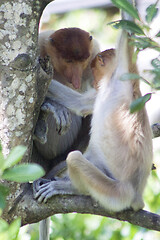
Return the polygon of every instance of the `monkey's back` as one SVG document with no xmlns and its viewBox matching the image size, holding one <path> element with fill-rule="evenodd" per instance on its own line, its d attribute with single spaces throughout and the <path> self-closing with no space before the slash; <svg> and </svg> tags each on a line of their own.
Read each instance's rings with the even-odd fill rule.
<svg viewBox="0 0 160 240">
<path fill-rule="evenodd" d="M 123 180 L 128 180 L 132 179 L 136 172 L 141 172 L 143 176 L 148 176 L 151 168 L 152 162 L 152 137 L 148 119 L 145 108 L 133 114 L 130 113 L 129 106 L 133 99 L 132 94 L 132 84 L 128 82 L 126 84 L 121 81 L 119 86 L 115 86 L 111 87 L 113 83 L 112 82 L 110 87 L 106 84 L 101 84 L 101 88 L 99 90 L 95 105 L 92 122 L 91 134 L 90 147 L 94 145 L 99 148 L 99 152 L 103 152 L 105 160 L 104 160 L 109 170 L 113 175 L 116 179 Z M 119 97 L 121 93 L 121 99 Z"/>
</svg>

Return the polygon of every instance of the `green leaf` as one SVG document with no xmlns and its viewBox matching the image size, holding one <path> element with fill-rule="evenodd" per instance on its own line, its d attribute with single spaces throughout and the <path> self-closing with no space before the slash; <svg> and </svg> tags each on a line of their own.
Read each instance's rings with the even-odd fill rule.
<svg viewBox="0 0 160 240">
<path fill-rule="evenodd" d="M 3 209 L 4 209 L 6 204 L 5 199 L 6 201 L 6 197 L 9 193 L 9 188 L 1 184 L 0 185 L 0 208 Z"/>
<path fill-rule="evenodd" d="M 14 165 L 18 163 L 22 158 L 27 149 L 25 146 L 17 146 L 13 148 L 8 156 L 5 160 L 5 162 L 3 168 L 4 169 L 9 168 Z"/>
<path fill-rule="evenodd" d="M 114 5 L 120 9 L 123 9 L 121 10 L 125 11 L 134 18 L 138 19 L 139 20 L 140 20 L 137 9 L 135 9 L 131 3 L 126 0 L 111 0 Z"/>
<path fill-rule="evenodd" d="M 9 226 L 8 231 L 10 238 L 10 240 L 12 240 L 17 239 L 17 235 L 18 235 L 21 224 L 21 220 L 22 219 L 18 218 L 12 222 Z"/>
<path fill-rule="evenodd" d="M 7 230 L 4 232 L 0 233 L 0 240 L 11 240 L 9 239 L 9 235 L 7 231 Z"/>
<path fill-rule="evenodd" d="M 142 37 L 132 36 L 132 39 L 136 40 L 133 42 L 133 45 L 137 46 L 136 47 L 140 49 L 144 49 L 150 47 L 152 48 L 153 47 L 154 49 L 157 44 L 156 42 L 151 39 L 147 37 Z"/>
<path fill-rule="evenodd" d="M 133 80 L 142 78 L 137 74 L 133 73 L 126 73 L 124 74 L 120 77 L 120 80 L 124 81 L 129 80 Z"/>
<path fill-rule="evenodd" d="M 148 94 L 147 94 L 137 99 L 131 103 L 130 108 L 130 113 L 133 113 L 141 110 L 144 106 L 146 102 L 150 100 L 151 96 L 151 93 L 150 93 Z"/>
<path fill-rule="evenodd" d="M 160 37 L 160 30 L 156 35 L 156 37 Z"/>
<path fill-rule="evenodd" d="M 0 169 L 3 169 L 3 166 L 5 161 L 2 151 L 2 146 L 0 141 Z"/>
<path fill-rule="evenodd" d="M 160 71 L 160 60 L 157 58 L 156 58 L 152 60 L 151 63 L 154 68 L 158 71 Z"/>
<path fill-rule="evenodd" d="M 0 152 L 2 152 L 2 148 L 1 141 L 0 142 Z"/>
<path fill-rule="evenodd" d="M 157 14 L 158 12 L 158 8 L 156 8 L 156 4 L 151 4 L 146 10 L 147 13 L 145 19 L 146 17 L 146 21 L 149 23 L 151 23 L 153 19 Z"/>
<path fill-rule="evenodd" d="M 127 31 L 127 32 L 131 32 L 137 34 L 144 35 L 144 32 L 143 31 L 138 25 L 131 21 L 125 20 L 118 20 L 120 21 L 115 21 L 108 24 L 109 25 L 113 25 L 114 28 L 119 29 L 123 29 Z"/>
<path fill-rule="evenodd" d="M 45 173 L 43 169 L 40 165 L 36 164 L 21 164 L 12 168 L 8 169 L 5 170 L 2 176 L 2 179 L 18 182 L 24 183 L 23 182 L 33 181 L 43 176 Z"/>
<path fill-rule="evenodd" d="M 0 220 L 0 233 L 1 233 L 7 230 L 9 226 L 9 225 L 5 220 L 1 219 Z"/>
<path fill-rule="evenodd" d="M 2 219 L 0 219 L 0 240 L 9 240 L 9 237 L 8 232 L 9 224 L 5 221 Z"/>
<path fill-rule="evenodd" d="M 133 63 L 136 63 L 138 54 L 139 53 L 139 49 L 137 47 L 136 51 L 134 51 L 132 58 Z"/>
<path fill-rule="evenodd" d="M 0 153 L 0 168 L 3 172 L 4 163 L 5 165 L 5 160 L 3 155 L 1 151 Z"/>
<path fill-rule="evenodd" d="M 6 205 L 6 199 L 4 195 L 3 196 L 3 192 L 2 194 L 0 190 L 0 209 L 4 209 Z"/>
</svg>

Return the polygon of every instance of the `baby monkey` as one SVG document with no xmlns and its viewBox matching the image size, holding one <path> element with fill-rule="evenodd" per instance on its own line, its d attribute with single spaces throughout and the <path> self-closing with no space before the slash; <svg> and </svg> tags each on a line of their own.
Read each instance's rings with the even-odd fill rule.
<svg viewBox="0 0 160 240">
<path fill-rule="evenodd" d="M 138 80 L 132 80 L 124 81 L 120 80 L 121 75 L 128 72 L 137 73 L 137 66 L 132 62 L 133 48 L 128 43 L 128 34 L 124 31 L 122 31 L 116 52 L 112 49 L 101 53 L 96 56 L 91 65 L 95 80 L 94 85 L 98 92 L 93 91 L 83 94 L 76 95 L 76 98 L 73 98 L 74 94 L 73 90 L 68 94 L 69 89 L 65 87 L 67 94 L 63 94 L 63 102 L 73 111 L 79 112 L 80 115 L 84 114 L 88 115 L 89 107 L 93 114 L 91 125 L 90 142 L 84 155 L 79 151 L 70 152 L 67 158 L 68 180 L 64 179 L 54 181 L 42 182 L 43 184 L 38 183 L 34 185 L 35 198 L 40 202 L 45 201 L 52 196 L 58 194 L 70 194 L 77 193 L 89 195 L 97 201 L 106 209 L 114 211 L 121 211 L 128 208 L 131 208 L 136 211 L 144 207 L 143 197 L 142 197 L 152 165 L 152 136 L 147 115 L 145 108 L 135 113 L 131 114 L 129 109 L 131 102 L 141 96 Z M 56 95 L 56 101 L 62 101 L 58 97 Z M 70 99 L 64 99 L 65 96 L 70 96 Z M 87 110 L 87 97 L 89 102 Z M 72 99 L 77 99 L 73 104 Z M 58 83 L 54 82 L 55 86 Z M 54 87 L 51 89 L 54 91 Z"/>
</svg>

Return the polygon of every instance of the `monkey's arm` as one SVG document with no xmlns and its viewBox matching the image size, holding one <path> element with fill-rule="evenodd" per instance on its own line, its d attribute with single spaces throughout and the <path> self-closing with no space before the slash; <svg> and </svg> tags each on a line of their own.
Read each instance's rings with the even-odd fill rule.
<svg viewBox="0 0 160 240">
<path fill-rule="evenodd" d="M 86 116 L 92 113 L 95 100 L 96 96 L 96 90 L 93 88 L 92 88 L 84 93 L 80 93 L 58 82 L 54 80 L 52 80 L 48 90 L 47 97 L 53 101 L 54 101 L 64 106 L 74 113 L 81 116 Z M 46 103 L 45 102 L 42 106 L 42 110 L 46 109 L 45 108 Z"/>
<path fill-rule="evenodd" d="M 34 136 L 36 140 L 42 143 L 42 144 L 46 143 L 47 139 L 48 126 L 47 125 L 46 120 L 48 116 L 49 113 L 53 113 L 52 114 L 56 122 L 56 128 L 57 132 L 61 135 L 64 135 L 70 126 L 71 122 L 71 116 L 70 111 L 76 114 L 76 115 L 85 116 L 92 114 L 94 104 L 96 96 L 96 90 L 93 88 L 89 90 L 84 93 L 80 93 L 54 80 L 52 80 L 45 100 L 41 107 L 41 114 L 44 118 L 39 118 L 39 120 L 37 123 Z"/>
<path fill-rule="evenodd" d="M 71 113 L 69 109 L 55 101 L 49 98 L 45 98 L 45 100 L 41 107 L 41 109 L 38 120 L 36 124 L 35 130 L 34 133 L 34 140 L 36 140 L 41 143 L 44 144 L 47 142 L 48 124 L 47 123 L 48 116 L 51 112 L 54 118 L 55 122 L 55 128 L 59 135 L 64 135 L 69 128 L 72 120 L 71 119 Z"/>
</svg>

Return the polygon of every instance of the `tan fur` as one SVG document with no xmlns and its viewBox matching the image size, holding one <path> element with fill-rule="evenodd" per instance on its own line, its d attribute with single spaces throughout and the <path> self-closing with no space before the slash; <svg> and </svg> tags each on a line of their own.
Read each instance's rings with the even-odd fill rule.
<svg viewBox="0 0 160 240">
<path fill-rule="evenodd" d="M 92 72 L 94 76 L 94 85 L 95 89 L 98 89 L 100 80 L 104 77 L 102 76 L 107 76 L 107 77 L 109 80 L 115 68 L 115 49 L 108 49 L 102 52 L 97 54 L 95 58 L 93 60 L 91 64 Z"/>
<path fill-rule="evenodd" d="M 144 207 L 142 194 L 151 170 L 152 160 L 152 137 L 148 119 L 145 108 L 133 114 L 130 113 L 129 106 L 133 100 L 141 96 L 138 80 L 126 81 L 121 81 L 120 76 L 124 73 L 128 72 L 137 73 L 136 65 L 132 61 L 133 50 L 128 44 L 126 33 L 122 32 L 118 47 L 117 57 L 115 58 L 114 49 L 108 57 L 107 51 L 97 55 L 92 63 L 92 66 L 95 79 L 95 85 L 98 86 L 98 93 L 94 108 L 91 129 L 91 139 L 87 150 L 83 155 L 78 151 L 71 152 L 67 158 L 68 171 L 72 184 L 82 193 L 89 194 L 98 201 L 103 206 L 107 209 L 115 211 L 120 211 L 124 209 L 132 207 L 136 211 Z"/>
</svg>

